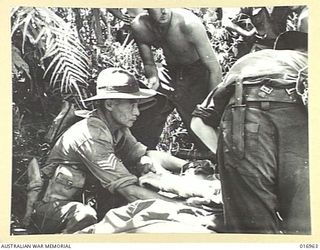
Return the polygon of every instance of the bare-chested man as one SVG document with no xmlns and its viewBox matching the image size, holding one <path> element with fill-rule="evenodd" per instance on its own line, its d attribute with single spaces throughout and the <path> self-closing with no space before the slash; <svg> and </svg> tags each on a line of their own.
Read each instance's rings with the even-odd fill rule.
<svg viewBox="0 0 320 250">
<path fill-rule="evenodd" d="M 189 132 L 191 132 L 190 128 L 191 114 L 197 104 L 202 102 L 206 96 L 221 80 L 221 69 L 210 43 L 203 25 L 200 19 L 191 12 L 185 9 L 176 9 L 154 8 L 152 9 L 147 9 L 148 13 L 143 13 L 139 15 L 132 21 L 131 26 L 133 34 L 138 45 L 144 68 L 149 88 L 156 89 L 160 92 L 165 91 L 159 80 L 157 68 L 153 57 L 152 46 L 163 49 L 164 54 L 171 79 L 170 86 L 174 91 L 166 91 L 167 99 L 165 104 L 160 107 L 157 105 L 153 107 L 154 112 L 149 112 L 148 115 L 141 117 L 142 122 L 137 124 L 134 130 L 135 136 L 140 138 L 146 144 L 152 148 L 157 144 L 165 122 L 168 115 L 176 108 Z M 150 117 L 151 114 L 156 117 Z"/>
</svg>

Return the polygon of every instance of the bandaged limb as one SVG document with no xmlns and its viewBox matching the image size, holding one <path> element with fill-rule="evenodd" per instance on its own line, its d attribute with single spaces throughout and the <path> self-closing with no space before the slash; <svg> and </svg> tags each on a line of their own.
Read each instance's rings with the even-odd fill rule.
<svg viewBox="0 0 320 250">
<path fill-rule="evenodd" d="M 185 198 L 194 197 L 201 197 L 208 201 L 212 201 L 218 204 L 222 202 L 221 195 L 221 185 L 219 180 L 209 180 L 197 179 L 196 177 L 184 176 L 180 176 L 168 173 L 162 174 L 157 174 L 149 172 L 149 173 L 139 178 L 140 185 L 150 185 L 164 191 L 173 193 Z"/>
<path fill-rule="evenodd" d="M 34 203 L 38 200 L 39 193 L 42 191 L 43 181 L 41 177 L 40 170 L 38 162 L 34 157 L 30 162 L 28 166 L 28 175 L 29 183 L 27 187 L 27 199 L 26 210 L 25 215 L 22 222 L 27 227 L 30 223 L 31 215 L 33 211 L 33 207 Z"/>
<path fill-rule="evenodd" d="M 165 197 L 154 191 L 137 185 L 129 185 L 117 189 L 117 192 L 123 196 L 127 201 L 132 202 L 136 201 L 137 200 L 158 199 L 167 201 L 172 202 L 181 203 L 180 201 Z M 150 174 L 152 173 L 151 171 Z"/>
<path fill-rule="evenodd" d="M 183 165 L 187 163 L 187 161 L 183 160 L 171 155 L 168 153 L 155 150 L 148 150 L 145 155 L 142 156 L 137 163 L 134 169 L 134 174 L 138 175 L 136 176 L 141 176 L 149 172 L 153 172 L 158 174 L 169 173 L 169 171 L 176 172 L 181 172 L 181 169 Z"/>
</svg>

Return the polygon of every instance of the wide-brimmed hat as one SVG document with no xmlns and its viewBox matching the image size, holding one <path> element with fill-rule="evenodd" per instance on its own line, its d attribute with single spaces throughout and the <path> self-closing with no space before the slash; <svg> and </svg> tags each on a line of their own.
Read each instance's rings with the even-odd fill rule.
<svg viewBox="0 0 320 250">
<path fill-rule="evenodd" d="M 149 89 L 145 89 L 139 88 L 139 84 L 133 75 L 123 69 L 119 68 L 115 68 L 111 68 L 105 69 L 100 72 L 97 79 L 96 95 L 86 99 L 85 101 L 91 101 L 105 99 L 142 99 L 151 97 L 157 94 L 155 90 Z"/>
<path fill-rule="evenodd" d="M 296 31 L 287 31 L 282 33 L 277 37 L 277 38 L 274 44 L 274 49 L 279 50 L 288 50 L 303 49 L 307 50 L 308 48 L 308 34 L 304 32 Z"/>
</svg>

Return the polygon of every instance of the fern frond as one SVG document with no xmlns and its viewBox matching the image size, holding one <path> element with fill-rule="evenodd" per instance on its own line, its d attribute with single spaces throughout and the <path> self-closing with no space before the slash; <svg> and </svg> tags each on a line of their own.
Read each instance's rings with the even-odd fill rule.
<svg viewBox="0 0 320 250">
<path fill-rule="evenodd" d="M 73 30 L 70 24 L 66 22 L 49 8 L 25 7 L 13 8 L 10 15 L 15 16 L 15 21 L 12 26 L 12 35 L 20 28 L 22 32 L 22 42 L 23 54 L 24 52 L 24 48 L 27 38 L 32 44 L 36 44 L 41 51 L 43 55 L 40 60 L 42 63 L 46 59 L 51 59 L 50 63 L 45 69 L 44 77 L 52 70 L 50 81 L 50 85 L 53 87 L 59 83 L 61 92 L 72 88 L 76 90 L 75 85 L 78 84 L 83 84 L 87 86 L 86 80 L 89 74 L 88 67 L 89 59 L 84 47 L 81 43 L 78 35 L 75 30 Z M 81 95 L 81 91 L 76 92 Z"/>
</svg>

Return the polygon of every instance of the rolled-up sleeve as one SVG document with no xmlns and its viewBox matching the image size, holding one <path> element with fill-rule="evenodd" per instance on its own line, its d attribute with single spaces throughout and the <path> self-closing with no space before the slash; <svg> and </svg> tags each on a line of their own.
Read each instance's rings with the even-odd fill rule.
<svg viewBox="0 0 320 250">
<path fill-rule="evenodd" d="M 102 136 L 100 135 L 98 139 L 89 139 L 82 143 L 78 148 L 78 153 L 83 162 L 90 171 L 101 183 L 103 187 L 108 189 L 112 194 L 118 189 L 129 185 L 136 184 L 138 180 L 136 176 L 132 175 L 126 168 L 120 159 L 116 156 L 114 151 L 114 147 L 112 143 L 112 138 L 108 138 L 108 136 Z"/>
<path fill-rule="evenodd" d="M 215 107 L 214 98 L 213 100 L 214 92 L 215 91 L 211 91 L 210 93 L 202 103 L 196 106 L 195 110 L 193 111 L 192 116 L 201 118 L 205 124 L 214 127 L 218 127 L 220 119 L 220 116 L 217 111 Z"/>
<path fill-rule="evenodd" d="M 233 92 L 232 88 L 229 87 L 231 86 L 227 86 L 223 83 L 218 85 L 215 89 L 211 91 L 204 101 L 200 104 L 196 106 L 195 110 L 193 111 L 192 116 L 201 118 L 205 124 L 213 127 L 216 128 L 218 127 L 225 107 L 229 101 L 231 96 Z"/>
<path fill-rule="evenodd" d="M 205 124 L 212 126 L 214 125 L 214 120 L 213 118 L 216 114 L 215 107 L 214 109 L 214 104 L 212 96 L 213 93 L 211 92 L 207 97 L 201 104 L 197 105 L 195 109 L 192 114 L 193 116 L 201 118 Z"/>
</svg>

